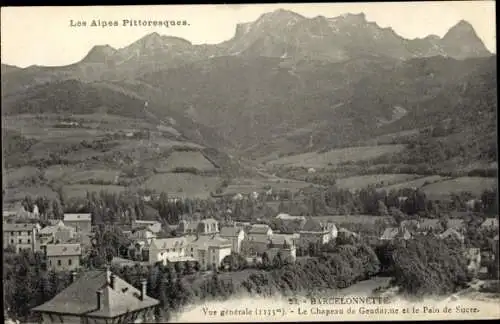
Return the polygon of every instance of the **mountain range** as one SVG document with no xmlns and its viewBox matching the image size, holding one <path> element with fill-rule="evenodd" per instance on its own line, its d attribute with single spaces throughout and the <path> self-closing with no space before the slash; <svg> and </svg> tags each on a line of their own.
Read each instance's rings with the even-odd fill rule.
<svg viewBox="0 0 500 324">
<path fill-rule="evenodd" d="M 391 28 L 383 28 L 367 20 L 364 14 L 347 14 L 332 18 L 320 16 L 308 18 L 293 12 L 280 9 L 263 15 L 253 22 L 238 24 L 233 38 L 216 45 L 195 45 L 184 39 L 152 33 L 121 49 L 105 45 L 94 46 L 80 62 L 60 67 L 31 66 L 23 69 L 2 64 L 3 115 L 50 112 L 84 114 L 104 110 L 111 114 L 136 118 L 149 118 L 152 122 L 165 123 L 171 118 L 177 120 L 176 129 L 185 133 L 186 138 L 223 151 L 255 158 L 274 153 L 289 154 L 357 145 L 368 139 L 381 135 L 426 128 L 450 119 L 465 127 L 471 111 L 484 112 L 476 122 L 485 124 L 496 110 L 496 56 L 488 51 L 469 22 L 461 20 L 442 37 L 432 35 L 419 39 L 404 39 Z M 146 100 L 150 105 L 146 114 L 141 106 Z"/>
</svg>

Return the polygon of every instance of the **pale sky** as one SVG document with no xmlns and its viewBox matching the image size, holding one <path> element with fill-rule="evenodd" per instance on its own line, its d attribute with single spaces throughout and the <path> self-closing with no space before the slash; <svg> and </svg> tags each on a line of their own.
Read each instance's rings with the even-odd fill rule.
<svg viewBox="0 0 500 324">
<path fill-rule="evenodd" d="M 346 13 L 365 13 L 368 21 L 373 21 L 382 27 L 392 27 L 399 35 L 410 39 L 434 34 L 441 37 L 454 25 L 462 19 L 471 23 L 489 51 L 496 52 L 495 1 L 414 2 L 379 3 L 285 4 L 212 5 L 154 6 L 63 7 L 13 7 L 1 8 L 1 57 L 2 63 L 24 67 L 32 65 L 56 66 L 71 64 L 81 60 L 94 45 L 108 44 L 115 48 L 122 48 L 150 33 L 157 32 L 161 35 L 167 35 L 185 38 L 195 44 L 207 43 L 212 44 L 227 40 L 234 36 L 236 24 L 256 20 L 261 14 L 281 8 L 293 11 L 310 18 L 320 15 L 327 17 L 334 17 Z M 123 19 L 138 20 L 186 20 L 190 26 L 125 27 L 121 26 Z M 101 20 L 119 20 L 120 27 L 89 27 L 92 19 Z M 87 21 L 87 27 L 70 27 L 70 20 Z"/>
</svg>

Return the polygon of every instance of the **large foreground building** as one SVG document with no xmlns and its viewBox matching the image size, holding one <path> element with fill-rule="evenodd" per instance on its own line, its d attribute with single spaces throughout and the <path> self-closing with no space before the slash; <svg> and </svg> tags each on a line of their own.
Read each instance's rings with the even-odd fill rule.
<svg viewBox="0 0 500 324">
<path fill-rule="evenodd" d="M 110 271 L 87 271 L 79 277 L 74 279 L 73 283 L 49 301 L 32 309 L 32 311 L 40 315 L 39 323 L 70 323 L 74 324 L 81 323 L 89 324 L 100 323 L 130 323 L 153 322 L 155 308 L 159 305 L 159 301 L 146 295 L 146 282 L 141 283 L 143 289 L 139 290 L 110 272 Z"/>
</svg>

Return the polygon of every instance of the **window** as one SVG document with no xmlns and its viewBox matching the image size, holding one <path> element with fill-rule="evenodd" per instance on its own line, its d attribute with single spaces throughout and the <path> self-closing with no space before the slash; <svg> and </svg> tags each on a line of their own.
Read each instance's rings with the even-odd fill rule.
<svg viewBox="0 0 500 324">
<path fill-rule="evenodd" d="M 15 235 L 15 232 L 10 232 L 10 235 L 13 236 Z"/>
<path fill-rule="evenodd" d="M 191 252 L 193 252 L 193 247 L 191 247 Z"/>
<path fill-rule="evenodd" d="M 51 267 L 52 263 L 52 260 L 49 260 L 49 264 Z"/>
<path fill-rule="evenodd" d="M 19 239 L 19 244 L 22 244 L 22 239 Z"/>
<path fill-rule="evenodd" d="M 68 259 L 68 265 L 72 265 L 72 260 L 70 259 Z"/>
<path fill-rule="evenodd" d="M 31 243 L 29 238 L 27 241 L 28 245 L 29 244 Z"/>
<path fill-rule="evenodd" d="M 57 260 L 57 265 L 60 266 L 61 266 L 61 260 Z"/>
<path fill-rule="evenodd" d="M 11 244 L 14 244 L 14 239 L 12 239 L 10 240 Z"/>
</svg>

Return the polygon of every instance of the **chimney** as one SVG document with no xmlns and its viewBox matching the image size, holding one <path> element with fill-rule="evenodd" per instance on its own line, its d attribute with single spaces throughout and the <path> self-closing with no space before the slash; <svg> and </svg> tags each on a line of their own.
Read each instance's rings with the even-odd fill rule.
<svg viewBox="0 0 500 324">
<path fill-rule="evenodd" d="M 100 310 L 101 308 L 101 300 L 102 292 L 103 291 L 99 290 L 97 292 L 96 290 L 97 300 L 97 310 Z"/>
<path fill-rule="evenodd" d="M 115 276 L 112 272 L 110 275 L 110 287 L 113 289 L 115 289 Z"/>
<path fill-rule="evenodd" d="M 106 281 L 107 285 L 111 285 L 111 274 L 112 274 L 110 270 L 110 267 L 108 266 L 106 266 Z"/>
<path fill-rule="evenodd" d="M 146 296 L 147 282 L 146 280 L 142 280 L 141 283 L 141 290 L 140 299 L 141 301 L 144 300 L 145 296 Z"/>
<path fill-rule="evenodd" d="M 71 273 L 71 283 L 74 283 L 76 280 L 77 274 L 78 273 L 74 271 L 72 272 Z"/>
</svg>

